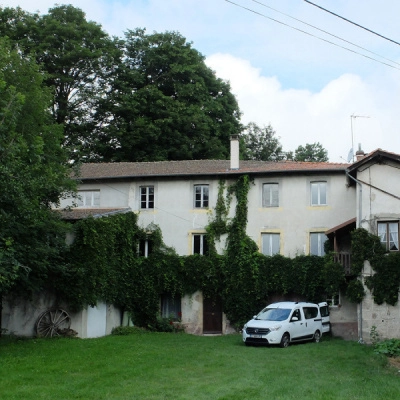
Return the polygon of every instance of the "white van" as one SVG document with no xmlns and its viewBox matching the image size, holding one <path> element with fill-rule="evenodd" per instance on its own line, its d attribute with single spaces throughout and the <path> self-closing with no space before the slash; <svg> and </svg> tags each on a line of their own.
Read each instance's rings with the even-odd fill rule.
<svg viewBox="0 0 400 400">
<path fill-rule="evenodd" d="M 269 305 L 245 324 L 242 333 L 243 341 L 246 345 L 257 344 L 279 345 L 282 347 L 288 347 L 290 343 L 309 340 L 319 342 L 323 331 L 322 319 L 319 304 L 304 302 L 280 302 Z"/>
</svg>

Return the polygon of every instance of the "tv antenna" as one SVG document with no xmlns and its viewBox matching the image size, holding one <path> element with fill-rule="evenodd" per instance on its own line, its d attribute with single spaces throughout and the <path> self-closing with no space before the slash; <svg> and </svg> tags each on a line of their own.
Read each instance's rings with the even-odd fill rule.
<svg viewBox="0 0 400 400">
<path fill-rule="evenodd" d="M 354 163 L 354 154 L 355 156 L 354 147 L 354 141 L 353 124 L 353 119 L 360 118 L 370 118 L 369 116 L 365 116 L 352 114 L 350 117 L 351 119 L 351 136 L 352 144 L 351 153 L 350 152 L 348 159 L 348 161 L 349 163 L 351 158 Z M 350 153 L 351 155 L 351 157 L 350 158 Z"/>
</svg>

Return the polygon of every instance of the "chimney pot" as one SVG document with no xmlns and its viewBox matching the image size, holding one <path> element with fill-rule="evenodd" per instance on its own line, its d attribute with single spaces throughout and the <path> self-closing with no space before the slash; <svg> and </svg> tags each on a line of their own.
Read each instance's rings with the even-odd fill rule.
<svg viewBox="0 0 400 400">
<path fill-rule="evenodd" d="M 230 150 L 230 169 L 239 169 L 239 136 L 237 135 L 231 135 Z"/>
</svg>

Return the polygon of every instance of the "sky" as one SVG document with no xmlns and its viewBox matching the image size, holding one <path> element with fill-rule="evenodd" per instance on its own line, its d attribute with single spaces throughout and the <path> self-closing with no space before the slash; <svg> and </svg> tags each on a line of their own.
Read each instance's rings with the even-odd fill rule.
<svg viewBox="0 0 400 400">
<path fill-rule="evenodd" d="M 130 29 L 145 28 L 148 33 L 157 32 L 176 31 L 183 35 L 194 48 L 204 55 L 206 63 L 219 78 L 229 81 L 242 113 L 242 123 L 256 122 L 260 127 L 271 125 L 280 141 L 284 151 L 293 151 L 300 145 L 319 142 L 327 150 L 330 162 L 348 162 L 350 148 L 361 149 L 368 153 L 378 148 L 400 154 L 400 31 L 398 21 L 400 13 L 400 0 L 314 0 L 310 3 L 305 0 L 69 0 L 57 4 L 71 4 L 83 10 L 88 20 L 97 22 L 109 35 L 121 37 Z M 0 0 L 0 7 L 20 7 L 26 11 L 46 14 L 56 2 L 45 0 Z"/>
</svg>

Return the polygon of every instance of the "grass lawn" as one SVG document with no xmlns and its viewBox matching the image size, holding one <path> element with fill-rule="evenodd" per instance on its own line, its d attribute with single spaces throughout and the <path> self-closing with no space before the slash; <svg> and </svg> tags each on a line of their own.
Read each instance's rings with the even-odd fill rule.
<svg viewBox="0 0 400 400">
<path fill-rule="evenodd" d="M 95 339 L 48 339 L 12 340 L 5 338 L 0 339 L 0 396 L 1 400 L 80 399 L 88 400 L 117 399 L 203 399 L 211 400 L 254 399 L 325 399 L 400 399 L 400 375 L 397 370 L 389 366 L 384 356 L 374 354 L 370 346 L 323 337 L 322 343 L 310 343 L 291 345 L 288 349 L 244 346 L 239 335 L 232 335 L 216 337 L 201 337 L 184 334 L 154 333 L 144 333 L 127 336 L 111 336 Z"/>
</svg>

